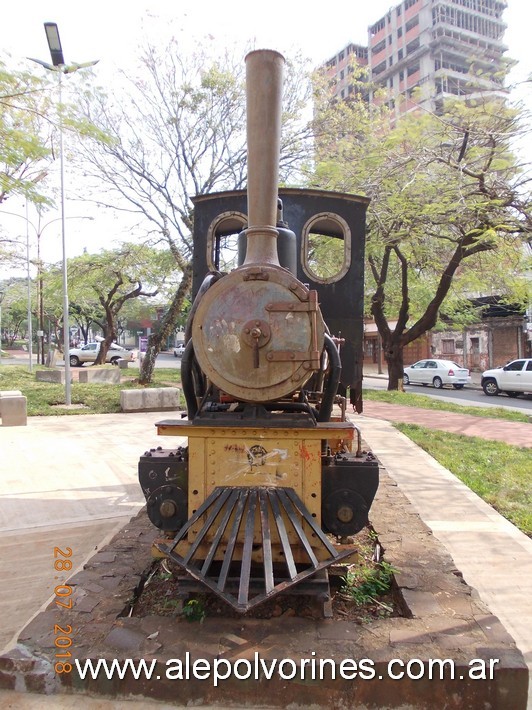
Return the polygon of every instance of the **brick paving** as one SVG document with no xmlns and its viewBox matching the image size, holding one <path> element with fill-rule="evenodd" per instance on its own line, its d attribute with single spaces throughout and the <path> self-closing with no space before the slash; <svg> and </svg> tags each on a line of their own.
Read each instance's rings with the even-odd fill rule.
<svg viewBox="0 0 532 710">
<path fill-rule="evenodd" d="M 443 411 L 432 410 L 373 401 L 365 401 L 364 406 L 364 415 L 389 421 L 421 425 L 421 426 L 460 435 L 478 437 L 489 440 L 494 440 L 521 447 L 532 448 L 532 423 L 519 422 Z"/>
</svg>

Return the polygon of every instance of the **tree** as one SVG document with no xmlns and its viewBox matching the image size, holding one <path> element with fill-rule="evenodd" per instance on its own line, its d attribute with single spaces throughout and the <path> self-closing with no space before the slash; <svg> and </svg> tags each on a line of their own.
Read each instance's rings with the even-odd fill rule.
<svg viewBox="0 0 532 710">
<path fill-rule="evenodd" d="M 100 129 L 105 140 L 86 140 L 83 152 L 86 174 L 101 184 L 102 178 L 108 190 L 108 202 L 99 199 L 99 204 L 128 212 L 139 221 L 136 232 L 142 225 L 152 245 L 164 244 L 171 254 L 181 275 L 181 281 L 171 301 L 158 331 L 150 336 L 141 374 L 141 384 L 150 382 L 156 357 L 162 345 L 173 331 L 190 291 L 192 276 L 191 257 L 192 253 L 193 207 L 191 196 L 229 189 L 242 189 L 246 179 L 246 138 L 244 66 L 228 54 L 213 60 L 202 49 L 192 55 L 174 40 L 166 47 L 147 46 L 142 55 L 138 77 L 125 76 L 124 95 L 115 100 L 97 91 L 88 96 L 84 105 L 84 118 Z M 291 73 L 286 89 L 284 162 L 282 166 L 282 179 L 286 181 L 305 155 L 304 145 L 309 134 L 301 129 L 300 113 L 304 104 L 302 71 Z"/>
<path fill-rule="evenodd" d="M 140 296 L 151 297 L 157 295 L 158 289 L 152 284 L 165 282 L 170 269 L 169 259 L 166 253 L 142 245 L 124 244 L 114 250 L 105 250 L 97 254 L 86 254 L 69 260 L 68 265 L 69 293 L 72 306 L 77 322 L 87 324 L 96 323 L 105 335 L 95 364 L 103 364 L 110 345 L 118 338 L 118 317 L 125 303 Z M 59 291 L 60 268 L 55 270 L 55 277 L 48 277 L 46 281 L 48 289 Z"/>
<path fill-rule="evenodd" d="M 28 300 L 27 283 L 25 279 L 13 277 L 1 284 L 4 294 L 4 298 L 1 305 L 2 309 L 2 328 L 5 340 L 9 346 L 13 346 L 14 342 L 17 340 L 26 338 L 28 327 Z"/>
<path fill-rule="evenodd" d="M 16 194 L 23 194 L 33 201 L 39 201 L 43 198 L 37 191 L 37 185 L 46 175 L 46 165 L 44 161 L 52 153 L 46 144 L 49 132 L 44 129 L 46 122 L 46 114 L 49 109 L 49 100 L 43 84 L 28 72 L 10 71 L 0 60 L 0 204 L 10 196 Z"/>
<path fill-rule="evenodd" d="M 44 84 L 27 72 L 9 70 L 4 62 L 0 61 L 0 206 L 11 197 L 23 195 L 27 199 L 39 204 L 46 202 L 38 187 L 47 174 L 48 162 L 51 153 L 49 142 L 51 127 L 46 117 L 51 105 Z M 0 259 L 5 260 L 17 257 L 17 242 L 0 232 Z"/>
<path fill-rule="evenodd" d="M 336 105 L 322 104 L 316 121 L 318 160 L 314 181 L 323 187 L 365 194 L 371 197 L 367 223 L 368 292 L 371 311 L 382 339 L 384 356 L 388 367 L 389 389 L 396 389 L 403 376 L 403 348 L 435 326 L 442 311 L 449 305 L 449 311 L 463 310 L 469 298 L 480 290 L 490 293 L 493 287 L 512 298 L 522 290 L 523 241 L 530 232 L 530 166 L 520 166 L 509 148 L 522 129 L 520 112 L 498 101 L 478 100 L 475 105 L 458 101 L 448 104 L 442 116 L 414 113 L 392 122 L 384 106 L 370 106 L 357 99 Z"/>
</svg>

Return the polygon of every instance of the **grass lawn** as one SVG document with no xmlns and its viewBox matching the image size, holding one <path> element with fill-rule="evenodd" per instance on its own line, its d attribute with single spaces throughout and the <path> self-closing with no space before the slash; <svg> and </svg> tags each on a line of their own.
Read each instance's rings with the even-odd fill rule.
<svg viewBox="0 0 532 710">
<path fill-rule="evenodd" d="M 532 451 L 528 448 L 521 448 L 494 441 L 443 432 L 414 425 L 398 423 L 396 427 L 451 472 L 480 497 L 527 535 L 532 537 Z"/>
<path fill-rule="evenodd" d="M 20 390 L 27 398 L 27 416 L 74 415 L 87 414 L 120 413 L 120 390 L 125 389 L 138 388 L 139 368 L 132 368 L 122 371 L 121 384 L 71 383 L 71 400 L 73 405 L 83 405 L 78 408 L 67 409 L 60 406 L 65 403 L 65 385 L 37 381 L 35 374 L 36 369 L 50 369 L 37 366 L 31 374 L 25 366 L 0 366 L 0 390 Z M 174 386 L 181 387 L 180 368 L 161 368 L 154 371 L 154 377 L 150 387 Z"/>
<path fill-rule="evenodd" d="M 71 386 L 72 404 L 84 405 L 80 408 L 64 409 L 59 406 L 64 403 L 64 385 L 36 381 L 35 373 L 36 369 L 50 369 L 40 366 L 34 367 L 31 374 L 26 366 L 10 365 L 0 367 L 0 390 L 20 390 L 28 399 L 27 411 L 29 416 L 70 415 L 112 413 L 120 412 L 120 389 L 138 388 L 139 369 L 130 367 L 122 372 L 121 385 L 101 384 L 80 384 L 74 381 Z M 436 400 L 426 396 L 382 390 L 364 390 L 363 399 L 424 408 L 518 421 L 530 422 L 530 416 L 502 408 L 465 407 L 453 403 Z M 156 368 L 150 387 L 173 386 L 181 387 L 181 374 L 179 368 Z"/>
</svg>

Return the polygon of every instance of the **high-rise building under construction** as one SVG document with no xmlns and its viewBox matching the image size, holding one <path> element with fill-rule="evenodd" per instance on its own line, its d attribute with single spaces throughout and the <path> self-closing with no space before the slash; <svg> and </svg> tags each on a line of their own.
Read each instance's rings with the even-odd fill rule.
<svg viewBox="0 0 532 710">
<path fill-rule="evenodd" d="M 403 0 L 368 28 L 368 46 L 349 44 L 324 65 L 333 84 L 335 96 L 345 99 L 355 90 L 350 81 L 349 63 L 354 54 L 358 63 L 368 67 L 370 83 L 377 87 L 386 89 L 387 100 L 391 109 L 398 115 L 419 106 L 432 111 L 439 111 L 445 98 L 452 96 L 473 98 L 486 93 L 504 95 L 504 53 L 507 49 L 503 42 L 505 27 L 503 13 L 507 5 L 506 0 Z M 374 92 L 369 90 L 369 99 L 373 100 Z"/>
</svg>

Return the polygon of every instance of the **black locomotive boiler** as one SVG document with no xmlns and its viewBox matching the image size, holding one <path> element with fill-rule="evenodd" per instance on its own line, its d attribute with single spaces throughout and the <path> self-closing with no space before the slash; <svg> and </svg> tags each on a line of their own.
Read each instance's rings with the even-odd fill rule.
<svg viewBox="0 0 532 710">
<path fill-rule="evenodd" d="M 356 534 L 365 526 L 378 483 L 378 463 L 371 454 L 362 452 L 359 433 L 346 416 L 346 396 L 361 411 L 363 311 L 363 273 L 366 197 L 315 190 L 278 189 L 283 57 L 275 51 L 259 50 L 246 56 L 248 169 L 248 189 L 195 197 L 193 303 L 186 332 L 186 346 L 181 365 L 182 384 L 187 406 L 187 418 L 157 422 L 158 434 L 186 437 L 186 445 L 149 451 L 139 461 L 139 477 L 151 522 L 164 533 L 155 545 L 159 554 L 170 558 L 191 578 L 216 593 L 241 613 L 281 592 L 306 586 L 328 590 L 327 567 L 352 554 L 354 548 L 337 545 L 335 539 Z M 220 261 L 228 235 L 238 234 L 239 265 L 228 273 L 222 273 Z M 338 256 L 333 270 L 319 266 L 320 244 L 329 240 Z"/>
</svg>

